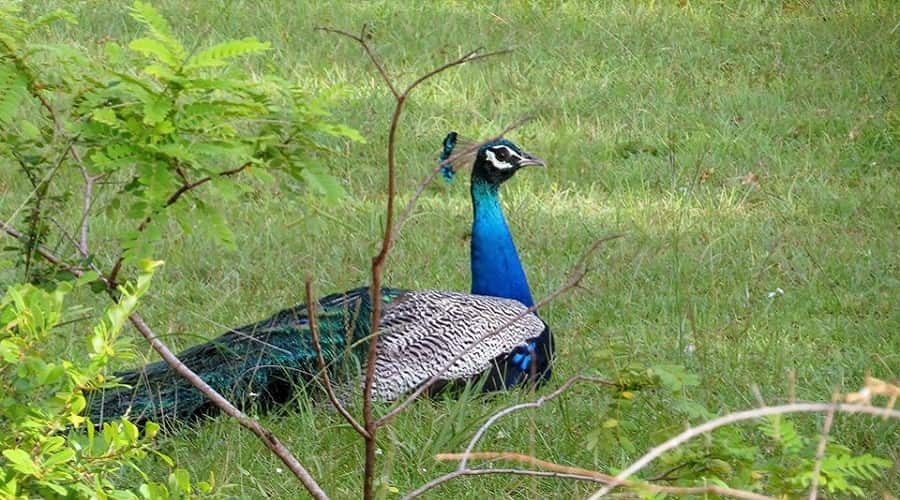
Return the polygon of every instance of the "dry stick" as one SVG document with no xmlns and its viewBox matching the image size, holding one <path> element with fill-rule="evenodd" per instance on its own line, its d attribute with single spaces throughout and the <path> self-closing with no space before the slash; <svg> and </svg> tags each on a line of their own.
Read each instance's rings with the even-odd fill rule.
<svg viewBox="0 0 900 500">
<path fill-rule="evenodd" d="M 827 440 L 834 420 L 835 409 L 833 408 L 828 411 L 825 421 L 824 421 L 819 442 L 817 447 L 814 466 L 812 474 L 810 489 L 809 500 L 816 500 L 817 496 L 819 476 L 826 449 Z M 838 394 L 835 392 L 832 397 L 832 403 L 838 402 Z"/>
<path fill-rule="evenodd" d="M 327 499 L 328 497 L 310 474 L 276 436 L 265 428 L 257 421 L 248 417 L 186 366 L 156 336 L 138 313 L 132 313 L 129 317 L 130 321 L 173 370 L 186 379 L 215 405 L 225 413 L 237 420 L 239 424 L 256 434 L 271 451 L 279 457 L 301 482 L 313 497 L 319 499 Z M 51 263 L 65 268 L 79 278 L 84 271 L 65 263 L 59 258 L 41 246 L 37 246 L 36 252 Z M 24 237 L 19 231 L 0 220 L 0 224 L 6 233 L 18 239 Z M 106 278 L 102 278 L 108 288 L 112 283 Z"/>
<path fill-rule="evenodd" d="M 294 474 L 314 498 L 327 500 L 327 496 L 315 480 L 303 466 L 272 432 L 262 426 L 258 421 L 247 416 L 203 380 L 175 356 L 167 346 L 158 339 L 138 314 L 134 313 L 128 317 L 131 322 L 171 368 L 188 381 L 215 405 L 227 414 L 235 419 L 238 423 L 258 436 L 263 442 Z"/>
<path fill-rule="evenodd" d="M 182 195 L 212 180 L 217 177 L 225 177 L 237 174 L 250 167 L 252 163 L 246 162 L 238 167 L 220 172 L 212 176 L 205 177 L 197 181 L 186 183 L 181 186 L 169 197 L 161 208 L 167 208 L 177 202 Z M 108 276 L 108 281 L 114 285 L 117 285 L 117 278 L 124 260 L 124 256 L 120 255 L 115 262 L 111 271 Z M 137 228 L 137 232 L 143 232 L 152 220 L 152 216 L 148 215 Z"/>
<path fill-rule="evenodd" d="M 305 282 L 307 309 L 312 340 L 325 390 L 332 404 L 357 433 L 368 439 L 370 435 L 346 409 L 339 401 L 333 389 L 321 346 L 316 310 L 317 304 L 314 298 L 311 281 L 308 277 Z"/>
<path fill-rule="evenodd" d="M 472 454 L 477 443 L 494 423 L 501 418 L 511 413 L 521 410 L 531 408 L 538 408 L 542 406 L 546 403 L 559 397 L 576 383 L 582 381 L 615 387 L 618 385 L 605 379 L 581 375 L 577 375 L 570 378 L 558 388 L 550 394 L 543 396 L 532 402 L 519 404 L 508 407 L 492 415 L 478 430 L 472 438 L 463 453 L 463 457 L 460 461 L 458 469 L 463 469 L 467 467 L 468 456 Z"/>
<path fill-rule="evenodd" d="M 796 403 L 779 406 L 773 406 L 738 412 L 729 414 L 707 422 L 699 426 L 687 430 L 652 449 L 616 476 L 615 481 L 624 481 L 642 469 L 655 459 L 664 453 L 679 446 L 688 440 L 726 425 L 746 420 L 751 420 L 766 416 L 794 413 L 817 413 L 833 411 L 843 413 L 861 413 L 895 419 L 900 419 L 900 410 L 859 405 L 853 405 L 829 403 Z M 615 487 L 622 483 L 614 483 L 598 491 L 589 500 L 596 500 L 607 494 Z"/>
<path fill-rule="evenodd" d="M 586 263 L 590 256 L 605 242 L 619 238 L 624 236 L 620 234 L 599 239 L 592 244 L 573 267 L 572 273 L 569 279 L 560 287 L 535 304 L 511 319 L 496 329 L 483 335 L 461 352 L 448 360 L 442 368 L 437 371 L 438 375 L 433 376 L 411 393 L 406 399 L 380 418 L 377 423 L 379 427 L 384 425 L 403 411 L 440 378 L 439 374 L 447 369 L 476 346 L 488 338 L 498 334 L 516 323 L 539 308 L 554 300 L 561 295 L 578 286 L 587 273 Z"/>
<path fill-rule="evenodd" d="M 78 165 L 84 181 L 84 191 L 82 211 L 81 217 L 79 223 L 79 239 L 76 245 L 80 253 L 86 257 L 89 253 L 88 240 L 89 213 L 91 207 L 94 182 L 102 177 L 102 173 L 92 177 L 88 172 L 84 164 L 79 151 L 73 141 L 68 144 L 68 150 Z M 51 117 L 53 124 L 54 132 L 54 136 L 60 135 L 63 130 L 62 125 L 57 114 L 50 103 L 48 99 L 37 91 L 33 91 L 32 95 L 36 97 Z"/>
<path fill-rule="evenodd" d="M 406 100 L 410 93 L 419 85 L 430 78 L 450 68 L 475 60 L 508 52 L 504 51 L 477 55 L 477 50 L 470 52 L 455 60 L 438 67 L 415 80 L 400 94 L 384 67 L 366 40 L 367 26 L 364 25 L 359 36 L 337 29 L 320 27 L 315 29 L 345 36 L 359 43 L 365 50 L 369 58 L 376 67 L 393 94 L 396 101 L 389 128 L 387 162 L 388 176 L 386 216 L 384 234 L 380 251 L 372 260 L 371 270 L 372 280 L 370 291 L 372 303 L 371 333 L 367 355 L 366 374 L 363 395 L 363 418 L 365 429 L 368 434 L 365 440 L 364 496 L 367 500 L 373 497 L 373 490 L 376 449 L 375 435 L 380 421 L 373 417 L 374 368 L 377 351 L 378 325 L 381 317 L 382 301 L 380 290 L 384 263 L 394 243 L 394 206 L 396 187 L 396 169 L 395 152 L 397 127 Z"/>
<path fill-rule="evenodd" d="M 442 483 L 452 479 L 465 476 L 494 475 L 519 475 L 537 477 L 579 480 L 605 484 L 603 481 L 593 476 L 585 476 L 581 475 L 548 471 L 539 471 L 519 469 L 503 468 L 494 468 L 492 469 L 466 469 L 461 471 L 457 470 L 447 475 L 447 480 L 443 476 L 424 485 L 412 493 L 404 497 L 404 499 L 413 498 L 420 495 Z"/>
<path fill-rule="evenodd" d="M 567 466 L 539 459 L 528 455 L 511 452 L 476 452 L 468 454 L 438 454 L 435 458 L 440 461 L 459 460 L 464 458 L 482 460 L 494 460 L 499 459 L 519 462 L 537 466 L 550 471 L 578 476 L 595 478 L 597 482 L 608 483 L 615 481 L 614 476 L 599 472 L 571 466 Z M 712 485 L 708 486 L 694 487 L 665 486 L 645 483 L 627 482 L 625 486 L 647 492 L 683 495 L 715 494 L 750 500 L 775 500 L 774 497 L 767 496 L 747 491 Z"/>
<path fill-rule="evenodd" d="M 359 43 L 365 50 L 370 61 L 375 65 L 383 80 L 390 90 L 396 99 L 400 99 L 400 95 L 393 82 L 388 75 L 385 68 L 376 55 L 369 44 L 365 40 L 368 30 L 368 24 L 363 24 L 359 37 L 343 30 L 327 27 L 316 27 L 314 30 L 338 34 L 352 39 Z"/>
<path fill-rule="evenodd" d="M 615 386 L 616 384 L 603 379 L 581 375 L 577 375 L 570 378 L 554 391 L 532 402 L 520 404 L 508 407 L 492 415 L 477 431 L 462 454 L 452 455 L 460 457 L 460 462 L 456 470 L 432 480 L 407 494 L 404 498 L 414 498 L 443 483 L 464 475 L 473 470 L 467 467 L 468 459 L 477 455 L 471 451 L 488 429 L 500 418 L 506 415 L 522 409 L 539 407 L 546 403 L 559 397 L 578 382 L 582 381 Z M 598 480 L 599 476 L 593 473 L 580 475 Z M 451 456 L 443 454 L 437 456 L 437 460 L 442 460 L 441 456 Z M 610 480 L 605 480 L 603 484 L 607 484 Z M 557 471 L 571 473 L 574 471 Z"/>
</svg>

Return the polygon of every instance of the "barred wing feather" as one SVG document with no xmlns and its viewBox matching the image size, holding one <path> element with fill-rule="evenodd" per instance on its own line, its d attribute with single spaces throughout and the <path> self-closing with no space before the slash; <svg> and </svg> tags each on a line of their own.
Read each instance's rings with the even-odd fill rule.
<svg viewBox="0 0 900 500">
<path fill-rule="evenodd" d="M 468 378 L 480 374 L 489 368 L 492 361 L 511 352 L 542 333 L 546 325 L 534 314 L 526 314 L 507 327 L 503 327 L 527 310 L 521 302 L 509 299 L 433 290 L 407 292 L 386 306 L 380 325 L 381 333 L 378 338 L 378 355 L 375 362 L 375 396 L 382 400 L 393 400 L 436 375 L 442 380 L 455 380 Z M 459 356 L 448 368 L 448 362 Z"/>
</svg>

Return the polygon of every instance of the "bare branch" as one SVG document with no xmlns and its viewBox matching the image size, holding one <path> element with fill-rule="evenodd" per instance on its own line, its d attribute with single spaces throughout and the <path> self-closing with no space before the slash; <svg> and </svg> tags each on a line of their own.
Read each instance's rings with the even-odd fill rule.
<svg viewBox="0 0 900 500">
<path fill-rule="evenodd" d="M 477 443 L 494 423 L 501 418 L 507 415 L 520 410 L 532 408 L 538 408 L 562 395 L 578 382 L 587 382 L 615 387 L 618 385 L 613 382 L 595 377 L 581 375 L 577 375 L 570 378 L 552 393 L 543 396 L 532 402 L 515 405 L 506 408 L 492 415 L 478 430 L 472 438 L 464 451 L 463 456 L 459 465 L 459 469 L 464 469 L 467 465 L 467 457 L 471 455 Z"/>
<path fill-rule="evenodd" d="M 383 80 L 390 90 L 396 99 L 400 99 L 400 94 L 392 81 L 388 75 L 386 69 L 365 39 L 368 34 L 368 27 L 365 23 L 361 30 L 361 35 L 355 35 L 343 30 L 327 27 L 316 27 L 314 30 L 338 34 L 349 38 L 362 45 L 368 56 L 379 72 Z"/>
<path fill-rule="evenodd" d="M 235 175 L 243 171 L 251 166 L 251 162 L 246 162 L 238 167 L 220 172 L 213 176 L 207 176 L 197 181 L 186 183 L 181 186 L 167 199 L 161 208 L 167 208 L 177 202 L 182 195 L 218 177 L 225 177 Z M 124 256 L 120 255 L 115 262 L 108 276 L 109 281 L 114 287 L 117 283 L 117 278 L 124 260 Z M 137 228 L 137 232 L 143 232 L 152 220 L 152 216 L 147 216 Z"/>
<path fill-rule="evenodd" d="M 130 321 L 173 370 L 187 380 L 216 406 L 224 412 L 237 420 L 239 424 L 254 433 L 295 475 L 314 498 L 321 499 L 328 498 L 316 481 L 303 466 L 272 432 L 263 427 L 258 421 L 247 416 L 203 380 L 182 362 L 175 355 L 155 334 L 137 313 L 132 313 L 129 317 Z M 38 245 L 37 253 L 53 264 L 62 266 L 78 277 L 82 276 L 84 271 L 68 265 L 52 253 Z M 6 223 L 0 222 L 5 232 L 18 239 L 24 238 L 21 233 Z M 110 279 L 104 278 L 105 283 L 110 287 Z"/>
<path fill-rule="evenodd" d="M 354 40 L 362 46 L 395 98 L 395 107 L 391 117 L 388 138 L 387 164 L 388 172 L 386 218 L 382 244 L 379 252 L 372 260 L 371 269 L 372 279 L 370 290 L 372 303 L 371 332 L 367 354 L 366 373 L 363 394 L 363 421 L 367 433 L 365 451 L 364 495 L 365 499 L 373 498 L 373 488 L 376 444 L 375 435 L 381 419 L 376 420 L 373 415 L 374 363 L 377 356 L 378 327 L 382 311 L 381 282 L 384 265 L 389 252 L 395 242 L 394 215 L 394 208 L 396 189 L 396 164 L 395 157 L 397 129 L 406 99 L 413 90 L 420 84 L 450 68 L 475 60 L 499 54 L 504 52 L 477 55 L 477 50 L 470 52 L 459 58 L 436 68 L 417 79 L 400 93 L 381 62 L 367 41 L 367 27 L 365 24 L 358 36 L 342 30 L 318 26 L 317 30 L 338 34 Z"/>
<path fill-rule="evenodd" d="M 482 49 L 478 48 L 455 60 L 438 67 L 427 73 L 416 80 L 404 91 L 403 95 L 407 95 L 420 84 L 434 76 L 450 68 L 470 62 L 491 57 L 502 55 L 512 52 L 512 49 L 504 49 L 492 52 L 481 54 L 477 53 Z"/>
<path fill-rule="evenodd" d="M 365 438 L 369 438 L 370 434 L 359 423 L 346 409 L 338 399 L 333 389 L 327 367 L 321 347 L 317 316 L 317 305 L 312 290 L 311 280 L 308 277 L 305 282 L 307 309 L 312 340 L 325 390 L 332 404 L 351 426 L 354 430 Z"/>
<path fill-rule="evenodd" d="M 435 458 L 440 461 L 449 460 L 471 459 L 482 460 L 494 460 L 498 459 L 518 462 L 536 466 L 554 472 L 581 477 L 589 477 L 598 482 L 608 484 L 616 480 L 612 475 L 580 468 L 558 464 L 522 454 L 509 452 L 477 452 L 469 454 L 438 454 Z M 644 492 L 661 493 L 680 495 L 691 495 L 714 494 L 749 500 L 775 500 L 775 498 L 747 491 L 712 485 L 695 487 L 664 486 L 645 483 L 628 482 L 621 484 L 626 487 Z"/>
<path fill-rule="evenodd" d="M 554 472 L 503 468 L 495 468 L 493 469 L 473 469 L 457 470 L 434 479 L 405 495 L 402 499 L 410 499 L 418 497 L 441 484 L 460 477 L 467 476 L 494 475 L 520 475 L 527 476 L 576 480 L 603 483 L 601 480 L 591 476 L 585 476 Z"/>
<path fill-rule="evenodd" d="M 537 303 L 513 318 L 503 325 L 496 329 L 483 335 L 466 349 L 447 361 L 443 367 L 437 373 L 441 373 L 476 346 L 488 338 L 498 334 L 546 304 L 551 302 L 564 293 L 578 286 L 587 272 L 586 262 L 590 257 L 604 243 L 621 237 L 624 235 L 615 235 L 599 239 L 592 244 L 576 263 L 568 280 L 560 287 Z M 413 403 L 418 397 L 439 379 L 439 375 L 435 375 L 420 386 L 405 399 L 378 420 L 377 425 L 383 426 Z"/>
<path fill-rule="evenodd" d="M 810 488 L 809 500 L 816 500 L 818 491 L 819 476 L 823 459 L 825 454 L 828 437 L 834 420 L 835 409 L 833 406 L 827 413 L 822 429 L 820 438 L 816 452 L 814 466 L 812 473 Z M 832 397 L 832 403 L 838 402 L 838 394 L 835 392 Z"/>
<path fill-rule="evenodd" d="M 830 403 L 796 403 L 786 405 L 761 408 L 732 413 L 707 422 L 697 427 L 689 429 L 652 449 L 615 477 L 616 481 L 623 481 L 644 468 L 655 459 L 664 453 L 679 446 L 688 440 L 726 425 L 746 420 L 751 420 L 766 416 L 794 413 L 819 413 L 832 411 L 851 414 L 860 413 L 896 419 L 900 419 L 900 411 L 887 408 L 880 408 L 861 405 Z M 612 484 L 598 491 L 589 498 L 595 500 L 608 494 L 618 484 Z"/>
<path fill-rule="evenodd" d="M 165 344 L 161 342 L 138 314 L 134 313 L 128 317 L 131 322 L 171 368 L 188 381 L 216 406 L 234 419 L 243 427 L 254 433 L 294 474 L 314 498 L 327 500 L 327 496 L 315 480 L 303 466 L 272 432 L 265 428 L 256 420 L 249 417 L 237 408 L 233 404 L 220 394 L 177 358 Z"/>
</svg>

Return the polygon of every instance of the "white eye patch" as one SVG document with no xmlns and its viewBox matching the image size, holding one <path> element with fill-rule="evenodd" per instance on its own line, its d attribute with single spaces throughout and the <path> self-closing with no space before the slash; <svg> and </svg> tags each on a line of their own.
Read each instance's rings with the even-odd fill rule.
<svg viewBox="0 0 900 500">
<path fill-rule="evenodd" d="M 493 149 L 499 151 L 501 148 L 505 154 L 504 156 L 505 160 L 500 160 L 494 150 L 489 150 L 485 151 L 486 158 L 493 166 L 495 168 L 499 170 L 505 170 L 514 168 L 514 164 L 510 161 L 518 158 L 518 155 L 505 146 L 499 146 Z"/>
</svg>

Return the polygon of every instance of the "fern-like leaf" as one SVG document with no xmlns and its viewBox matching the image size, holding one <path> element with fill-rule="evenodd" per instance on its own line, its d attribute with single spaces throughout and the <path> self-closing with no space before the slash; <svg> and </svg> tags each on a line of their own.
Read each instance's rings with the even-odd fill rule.
<svg viewBox="0 0 900 500">
<path fill-rule="evenodd" d="M 131 11 L 132 17 L 146 27 L 154 38 L 165 46 L 176 61 L 183 61 L 186 57 L 186 51 L 184 47 L 176 37 L 169 24 L 163 16 L 153 7 L 148 3 L 137 1 L 133 4 Z"/>
<path fill-rule="evenodd" d="M 27 83 L 27 78 L 19 71 L 17 67 L 11 64 L 0 64 L 0 123 L 8 124 L 14 120 L 22 104 L 28 96 Z"/>
<path fill-rule="evenodd" d="M 270 48 L 270 43 L 262 42 L 253 37 L 249 37 L 239 40 L 233 40 L 220 43 L 204 50 L 191 57 L 186 66 L 186 70 L 213 67 L 225 65 L 232 59 L 246 55 L 257 54 L 265 51 Z"/>
<path fill-rule="evenodd" d="M 768 418 L 760 427 L 764 434 L 778 444 L 786 454 L 794 454 L 800 450 L 806 443 L 805 438 L 799 435 L 792 421 L 781 418 L 777 415 Z"/>
</svg>

